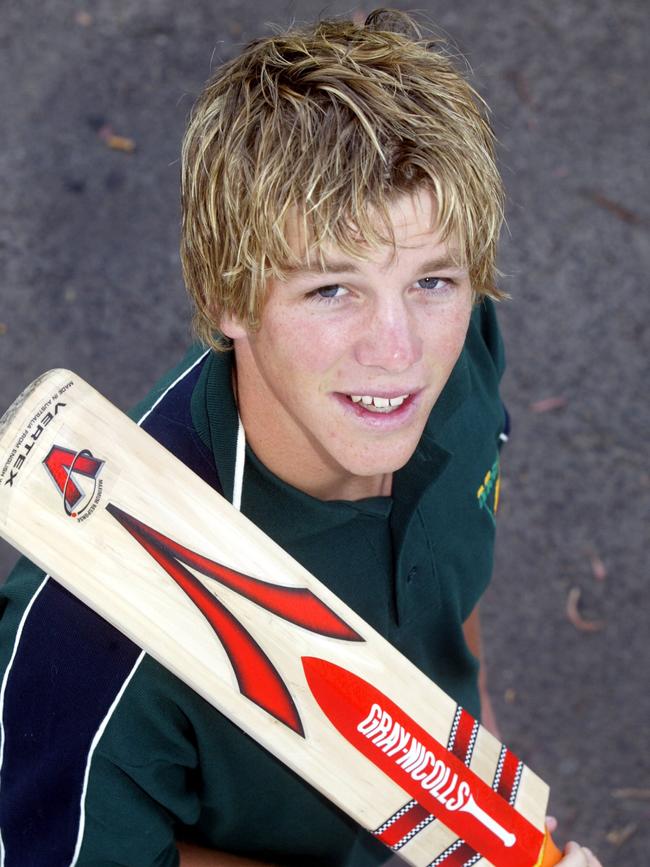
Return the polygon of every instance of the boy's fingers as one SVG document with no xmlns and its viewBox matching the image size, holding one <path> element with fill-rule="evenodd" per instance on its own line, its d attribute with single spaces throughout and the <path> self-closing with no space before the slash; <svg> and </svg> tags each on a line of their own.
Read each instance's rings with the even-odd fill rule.
<svg viewBox="0 0 650 867">
<path fill-rule="evenodd" d="M 546 816 L 545 823 L 546 827 L 551 834 L 557 829 L 558 823 L 557 819 L 553 816 Z"/>
<path fill-rule="evenodd" d="M 585 847 L 581 847 L 578 843 L 572 841 L 567 844 L 565 851 L 566 857 L 560 862 L 562 867 L 602 867 L 600 862 L 589 849 Z"/>
</svg>

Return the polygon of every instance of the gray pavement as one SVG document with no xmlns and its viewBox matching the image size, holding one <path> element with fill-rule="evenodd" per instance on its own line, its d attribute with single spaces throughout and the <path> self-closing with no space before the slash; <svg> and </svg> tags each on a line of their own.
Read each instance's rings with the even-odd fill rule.
<svg viewBox="0 0 650 867">
<path fill-rule="evenodd" d="M 504 454 L 504 478 L 495 579 L 484 603 L 486 655 L 503 736 L 552 786 L 552 809 L 561 821 L 558 839 L 575 836 L 600 853 L 605 867 L 647 867 L 650 838 L 650 713 L 647 579 L 650 506 L 649 331 L 650 211 L 647 186 L 649 143 L 647 5 L 633 0 L 460 0 L 445 2 L 418 3 L 469 60 L 478 85 L 492 107 L 510 205 L 500 264 L 512 299 L 500 308 L 510 361 L 503 392 L 513 417 L 513 435 Z M 71 366 L 125 409 L 179 356 L 190 337 L 178 255 L 178 152 L 187 112 L 212 63 L 228 58 L 247 40 L 266 31 L 265 24 L 351 11 L 346 4 L 136 0 L 77 2 L 69 0 L 4 4 L 0 25 L 0 407 L 5 408 L 28 381 L 51 366 Z M 566 618 L 567 598 L 577 587 L 581 617 L 603 626 L 595 631 L 581 631 Z M 107 128 L 136 142 L 133 154 L 108 149 L 100 133 Z M 15 554 L 0 544 L 0 573 L 7 573 Z"/>
</svg>

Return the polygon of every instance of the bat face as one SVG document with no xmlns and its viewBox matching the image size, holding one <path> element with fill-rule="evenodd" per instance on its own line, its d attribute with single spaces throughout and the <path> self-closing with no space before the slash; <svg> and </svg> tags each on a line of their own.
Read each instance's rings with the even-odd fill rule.
<svg viewBox="0 0 650 867">
<path fill-rule="evenodd" d="M 333 594 L 189 470 L 82 381 L 65 370 L 42 377 L 0 421 L 0 529 L 2 535 L 214 705 L 412 865 L 494 864 L 498 867 L 531 867 L 542 863 L 547 786 Z"/>
</svg>

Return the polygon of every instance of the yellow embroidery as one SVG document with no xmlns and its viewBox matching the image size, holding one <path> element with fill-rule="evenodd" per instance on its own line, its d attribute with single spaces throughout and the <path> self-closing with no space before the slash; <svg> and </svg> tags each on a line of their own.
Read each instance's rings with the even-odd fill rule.
<svg viewBox="0 0 650 867">
<path fill-rule="evenodd" d="M 485 475 L 483 482 L 478 489 L 476 493 L 479 507 L 486 510 L 494 520 L 498 507 L 500 487 L 499 461 L 497 456 L 491 468 Z"/>
</svg>

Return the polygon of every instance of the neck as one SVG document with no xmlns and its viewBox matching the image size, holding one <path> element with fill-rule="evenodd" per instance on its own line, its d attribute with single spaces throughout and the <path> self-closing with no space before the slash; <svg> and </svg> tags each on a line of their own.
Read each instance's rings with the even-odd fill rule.
<svg viewBox="0 0 650 867">
<path fill-rule="evenodd" d="M 393 473 L 371 476 L 359 476 L 348 473 L 342 468 L 334 466 L 325 461 L 319 462 L 309 459 L 312 455 L 307 455 L 292 443 L 280 444 L 267 436 L 267 429 L 260 429 L 255 423 L 255 418 L 247 419 L 247 414 L 242 407 L 241 416 L 247 441 L 254 453 L 267 469 L 284 482 L 301 491 L 320 500 L 346 500 L 353 501 L 376 496 L 391 496 Z"/>
<path fill-rule="evenodd" d="M 389 473 L 370 476 L 354 475 L 332 461 L 313 440 L 307 441 L 303 431 L 297 429 L 295 438 L 286 437 L 286 430 L 278 430 L 273 414 L 261 416 L 257 410 L 254 389 L 249 389 L 246 376 L 237 376 L 236 367 L 233 365 L 233 390 L 248 444 L 265 467 L 284 482 L 309 495 L 321 500 L 348 500 L 353 501 L 371 497 L 391 495 L 393 474 Z"/>
<path fill-rule="evenodd" d="M 392 488 L 392 473 L 380 476 L 369 477 L 350 476 L 346 478 L 334 479 L 311 485 L 310 491 L 304 486 L 290 482 L 305 492 L 321 500 L 346 500 L 353 501 L 371 497 L 390 496 Z"/>
</svg>

